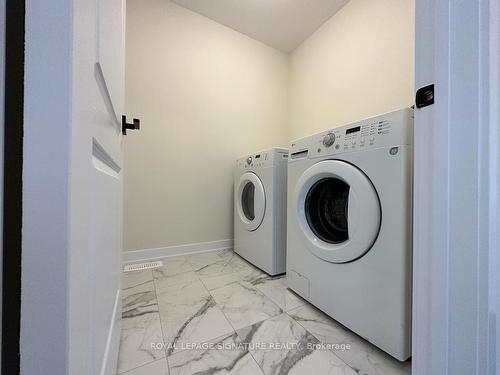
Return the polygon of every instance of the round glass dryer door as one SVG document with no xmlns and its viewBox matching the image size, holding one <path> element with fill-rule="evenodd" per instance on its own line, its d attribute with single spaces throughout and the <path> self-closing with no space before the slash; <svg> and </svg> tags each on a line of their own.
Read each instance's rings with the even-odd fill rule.
<svg viewBox="0 0 500 375">
<path fill-rule="evenodd" d="M 311 252 L 323 260 L 335 263 L 344 263 L 357 259 L 363 255 L 371 248 L 379 233 L 381 222 L 381 212 L 379 198 L 373 185 L 366 175 L 356 167 L 346 162 L 338 160 L 326 160 L 313 165 L 303 173 L 297 184 L 295 194 L 295 200 L 299 225 L 306 244 Z"/>
<path fill-rule="evenodd" d="M 257 175 L 251 172 L 244 173 L 237 184 L 237 190 L 235 193 L 237 211 L 240 219 L 248 231 L 254 231 L 259 227 L 263 220 L 265 212 L 265 193 L 263 185 Z"/>
</svg>

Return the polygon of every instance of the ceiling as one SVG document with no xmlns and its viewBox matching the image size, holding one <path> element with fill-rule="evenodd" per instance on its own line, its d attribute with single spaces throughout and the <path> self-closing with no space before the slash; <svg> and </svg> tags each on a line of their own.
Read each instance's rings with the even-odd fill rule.
<svg viewBox="0 0 500 375">
<path fill-rule="evenodd" d="M 171 0 L 184 7 L 200 14 L 284 52 L 291 52 L 303 41 L 346 4 L 349 0 Z"/>
</svg>

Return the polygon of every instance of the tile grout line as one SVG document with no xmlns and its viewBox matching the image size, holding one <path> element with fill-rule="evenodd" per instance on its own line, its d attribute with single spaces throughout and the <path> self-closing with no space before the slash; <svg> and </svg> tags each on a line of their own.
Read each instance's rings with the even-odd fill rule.
<svg viewBox="0 0 500 375">
<path fill-rule="evenodd" d="M 295 310 L 306 307 L 311 307 L 316 310 L 322 315 L 326 317 L 327 322 L 317 321 L 323 324 L 332 324 L 328 321 L 333 321 L 335 325 L 340 325 L 345 332 L 346 338 L 354 341 L 351 342 L 359 342 L 363 345 L 368 345 L 371 350 L 375 349 L 380 352 L 384 355 L 389 355 L 382 351 L 373 344 L 368 341 L 364 338 L 360 336 L 355 332 L 351 330 L 347 327 L 343 325 L 332 317 L 328 315 L 315 306 L 310 303 L 307 300 L 305 305 L 299 306 L 287 312 L 289 315 Z M 337 354 L 333 349 L 328 349 L 330 351 L 342 360 L 345 364 L 354 369 L 349 363 Z M 305 326 L 298 321 L 292 317 L 297 323 L 307 330 Z M 308 331 L 316 338 L 322 343 L 324 342 L 320 338 Z M 391 360 L 395 360 L 398 365 L 406 362 L 401 362 L 390 357 Z M 377 353 L 376 356 L 380 356 Z M 410 373 L 406 374 L 409 375 Z"/>
<path fill-rule="evenodd" d="M 241 339 L 238 334 L 237 331 L 231 322 L 217 302 L 213 296 L 211 292 L 206 286 L 200 278 L 200 280 L 203 285 L 210 295 L 214 300 L 217 306 L 229 324 L 233 329 L 233 334 L 235 334 L 237 339 L 241 342 Z M 265 375 L 265 371 L 264 370 L 249 349 L 245 351 L 250 355 L 252 359 L 259 368 L 264 375 Z M 239 329 L 243 329 L 252 325 L 264 322 L 265 320 L 273 318 L 274 317 L 270 317 L 266 319 L 259 322 L 257 322 L 248 326 Z M 243 277 L 246 277 L 236 270 L 236 273 L 238 273 L 240 277 L 245 278 Z M 225 287 L 229 285 L 227 285 L 223 286 L 223 287 L 215 289 L 214 290 L 220 289 Z M 231 260 L 234 256 L 234 249 L 231 258 Z M 230 260 L 225 264 L 227 265 L 228 264 Z"/>
<path fill-rule="evenodd" d="M 156 280 L 154 276 L 153 270 L 151 270 L 152 275 L 156 301 L 158 310 L 158 314 L 160 323 L 160 328 L 162 340 L 164 343 L 165 339 L 163 329 L 163 323 L 160 311 L 158 297 L 157 285 Z M 167 364 L 167 368 L 170 375 L 170 369 L 168 364 L 168 360 L 166 351 L 163 347 L 162 351 L 163 350 Z"/>
<path fill-rule="evenodd" d="M 210 297 L 214 302 L 217 307 L 233 330 L 233 335 L 235 332 L 234 328 L 231 324 L 225 315 L 220 308 L 210 292 L 206 286 L 198 273 L 195 269 L 192 264 L 187 258 L 188 257 L 183 256 L 186 262 L 187 262 L 191 269 L 191 271 L 186 271 L 189 272 L 193 272 L 197 278 L 198 280 L 205 289 Z M 211 340 L 212 340 L 225 335 L 221 335 L 214 338 L 209 339 L 206 341 L 204 341 L 200 344 L 207 343 Z M 170 355 L 171 356 L 184 352 L 189 349 L 184 349 Z M 170 366 L 168 358 L 170 356 L 166 356 L 169 373 L 171 369 Z M 161 319 L 161 314 L 160 317 Z"/>
<path fill-rule="evenodd" d="M 251 327 L 257 324 L 261 324 L 269 320 L 281 315 L 286 312 L 282 312 L 282 313 L 268 318 L 250 325 L 243 327 L 238 330 L 242 330 L 247 328 L 250 327 Z M 251 351 L 248 348 L 247 351 L 259 367 L 264 375 L 266 375 L 266 373 L 262 367 L 259 363 L 255 358 Z M 241 339 L 237 333 L 236 333 L 238 337 L 239 340 L 242 340 Z"/>
<path fill-rule="evenodd" d="M 153 281 L 155 292 L 155 297 L 157 302 L 158 312 L 160 323 L 160 327 L 162 338 L 163 343 L 165 344 L 165 338 L 163 328 L 163 322 L 162 317 L 160 311 L 158 297 L 158 293 L 157 289 L 156 280 L 154 276 L 153 271 L 151 271 L 153 276 Z M 163 349 L 167 366 L 168 374 L 170 375 L 170 367 L 166 349 L 164 347 Z M 167 264 L 167 263 L 163 264 L 166 268 Z"/>
<path fill-rule="evenodd" d="M 203 281 L 199 275 L 197 273 L 197 276 L 199 280 L 212 299 L 215 303 L 217 307 L 224 317 L 233 330 L 233 333 L 236 333 L 236 331 L 234 327 L 215 299 L 210 290 L 208 289 Z"/>
<path fill-rule="evenodd" d="M 157 308 L 158 304 L 156 290 L 152 269 L 148 269 L 146 270 L 142 270 L 132 271 L 135 272 L 149 272 L 151 275 L 151 280 L 144 283 L 140 283 L 127 288 L 120 290 L 126 290 L 140 286 L 150 282 L 152 282 L 155 295 L 155 297 Z M 157 361 L 163 359 L 163 356 L 162 358 L 154 359 L 151 361 L 138 366 L 134 367 L 123 372 L 118 373 L 117 375 L 125 375 L 129 372 L 140 368 L 144 366 L 148 365 Z M 161 318 L 159 312 L 159 308 L 158 310 L 158 314 L 160 321 L 161 322 Z M 122 271 L 122 275 L 127 274 L 129 274 Z M 122 312 L 121 312 L 123 315 L 123 305 L 122 308 Z M 162 337 L 163 339 L 163 334 Z"/>
<path fill-rule="evenodd" d="M 291 316 L 290 315 L 288 312 L 285 312 L 290 318 L 291 319 L 301 326 L 304 330 L 315 338 L 321 343 L 323 343 L 322 340 L 315 335 L 311 332 L 298 321 Z M 329 349 L 327 350 L 331 353 L 349 368 L 352 369 L 356 374 L 359 373 L 344 360 L 336 354 L 333 350 Z M 295 309 L 302 307 L 301 305 Z M 292 310 L 290 310 L 290 312 L 294 310 L 296 310 L 294 309 Z"/>
<path fill-rule="evenodd" d="M 147 283 L 152 282 L 155 295 L 153 303 L 156 300 L 157 312 L 160 323 L 160 329 L 163 343 L 165 339 L 163 328 L 163 320 L 160 313 L 158 297 L 160 293 L 158 292 L 156 279 L 154 276 L 154 269 L 149 269 L 147 270 L 138 270 L 138 272 L 146 272 L 150 274 L 150 281 L 145 282 Z M 193 272 L 196 276 L 197 280 L 200 282 L 207 292 L 209 296 L 213 299 L 219 310 L 221 309 L 217 304 L 210 292 L 199 275 L 196 271 L 191 263 L 185 256 L 180 255 L 172 258 L 181 258 L 190 266 L 190 271 L 180 272 L 181 273 Z M 164 357 L 159 358 L 132 368 L 120 373 L 119 375 L 125 375 L 127 372 L 135 370 L 165 358 L 169 372 L 170 374 L 170 370 L 169 357 L 167 354 L 165 349 L 161 349 L 164 353 Z M 221 310 L 221 312 L 233 330 L 231 335 L 236 333 L 234 328 L 225 315 Z M 141 285 L 146 283 L 142 283 L 127 288 L 127 289 L 134 288 Z M 223 266 L 226 266 L 232 258 L 232 255 L 227 263 Z M 167 261 L 164 266 L 168 265 Z M 123 270 L 121 274 L 125 274 Z M 174 354 L 182 352 L 182 350 Z"/>
<path fill-rule="evenodd" d="M 166 358 L 163 357 L 161 358 L 159 358 L 147 363 L 141 365 L 137 367 L 135 367 L 124 372 L 117 374 L 118 375 L 126 375 L 130 372 L 134 371 L 143 367 L 146 366 L 150 365 L 156 362 L 158 362 Z"/>
<path fill-rule="evenodd" d="M 261 293 L 262 295 L 268 299 L 282 311 L 281 313 L 274 316 L 272 316 L 239 329 L 240 330 L 250 327 L 256 324 L 261 324 L 268 320 L 269 320 L 284 313 L 285 311 L 271 299 L 266 295 L 250 283 L 253 289 L 257 292 Z M 247 348 L 247 353 L 250 355 L 261 371 L 264 375 L 266 374 L 263 368 L 255 358 L 251 351 Z M 220 310 L 233 329 L 235 334 L 237 338 L 241 341 L 241 339 L 238 334 L 236 330 L 231 322 L 227 317 L 222 308 Z M 247 277 L 238 271 L 240 270 L 235 270 L 241 278 Z M 213 290 L 221 289 L 230 286 L 230 284 L 221 287 Z M 211 291 L 207 289 L 213 299 Z M 234 252 L 231 258 L 234 257 Z M 252 264 L 250 267 L 254 267 Z M 240 280 L 244 282 L 246 280 Z M 216 302 L 217 306 L 219 304 Z"/>
<path fill-rule="evenodd" d="M 189 266 L 191 271 L 179 272 L 177 275 L 182 273 L 193 272 L 198 279 L 201 283 L 204 286 L 193 266 L 189 261 L 186 256 L 182 255 L 181 255 L 170 258 L 182 258 Z M 183 352 L 188 349 L 184 349 L 179 351 L 175 353 L 171 353 L 170 355 L 167 355 L 167 351 L 165 349 L 165 356 L 167 363 L 169 374 L 171 373 L 171 369 L 169 357 L 179 353 Z M 163 329 L 163 324 L 160 324 L 162 332 L 162 337 L 164 342 L 165 340 Z M 162 322 L 161 314 L 159 314 L 160 316 L 160 321 Z M 155 284 L 155 292 L 156 290 L 156 282 Z M 174 286 L 177 284 L 174 284 L 170 286 Z M 167 265 L 165 262 L 165 266 Z"/>
<path fill-rule="evenodd" d="M 279 307 L 285 312 L 295 309 L 304 305 L 304 303 L 291 309 L 286 310 L 286 306 L 282 308 L 283 307 L 279 306 L 277 302 L 275 302 L 273 298 L 267 293 L 256 286 L 255 288 L 268 298 L 274 302 Z M 278 279 L 272 279 L 274 280 L 278 280 L 281 278 L 276 278 Z M 284 297 L 285 299 L 285 305 L 286 303 L 286 296 Z M 278 288 L 276 287 L 276 289 L 280 289 Z M 302 297 L 301 300 L 303 300 Z M 287 289 L 289 288 L 284 288 Z"/>
<path fill-rule="evenodd" d="M 239 341 L 241 341 L 241 339 L 238 334 L 236 330 L 231 322 L 226 315 L 222 309 L 223 308 L 219 308 L 221 312 L 224 316 L 233 329 L 234 333 Z M 252 359 L 259 368 L 264 375 L 265 375 L 265 373 L 263 369 L 259 363 L 252 354 L 249 349 L 246 349 L 246 352 L 250 355 Z M 207 290 L 210 294 L 216 303 L 218 306 L 218 304 L 215 300 L 215 299 L 208 289 Z M 241 277 L 245 277 L 244 276 L 240 274 Z M 247 328 L 245 327 L 244 327 L 240 329 Z"/>
<path fill-rule="evenodd" d="M 190 265 L 198 280 L 215 303 L 217 307 L 233 330 L 234 332 L 216 337 L 203 342 L 211 342 L 209 341 L 221 337 L 228 337 L 235 335 L 238 340 L 242 341 L 235 328 L 213 296 L 212 292 L 213 291 L 227 287 L 232 285 L 227 285 L 211 290 L 208 289 L 200 275 L 194 268 L 191 262 L 185 257 L 186 262 Z M 275 315 L 241 328 L 242 329 L 252 326 L 256 324 L 261 324 L 284 313 L 288 313 L 283 309 L 271 298 L 252 284 L 249 283 L 252 290 L 266 299 L 281 311 L 279 314 Z M 245 351 L 250 355 L 252 359 L 262 372 L 264 374 L 266 373 L 249 349 Z M 237 273 L 241 279 L 236 283 L 240 285 L 240 281 L 245 282 L 246 276 L 236 268 L 231 274 Z M 223 270 L 228 266 L 231 261 L 235 256 L 234 250 L 233 252 L 227 261 L 224 264 Z M 168 356 L 166 356 L 168 368 L 170 373 L 171 368 L 168 360 Z M 211 277 L 217 277 L 227 275 L 226 273 L 221 275 L 215 275 Z M 174 354 L 176 354 L 186 351 L 182 350 Z M 268 275 L 263 275 L 266 277 L 274 278 Z M 253 265 L 248 266 L 257 269 Z M 295 321 L 291 316 L 290 318 Z M 299 308 L 300 306 L 295 307 Z M 156 289 L 156 282 L 155 287 Z M 160 318 L 161 320 L 161 313 Z"/>
</svg>

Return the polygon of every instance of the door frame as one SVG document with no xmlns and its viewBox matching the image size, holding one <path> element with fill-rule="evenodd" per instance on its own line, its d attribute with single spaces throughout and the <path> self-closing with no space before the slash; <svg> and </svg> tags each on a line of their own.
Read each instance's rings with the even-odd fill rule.
<svg viewBox="0 0 500 375">
<path fill-rule="evenodd" d="M 1 270 L 2 298 L 1 307 L 8 306 L 7 310 L 2 308 L 2 330 L 1 341 L 9 345 L 2 345 L 1 356 L 1 374 L 19 373 L 20 365 L 20 326 L 21 304 L 21 261 L 22 239 L 22 183 L 24 118 L 23 117 L 24 95 L 24 41 L 25 19 L 25 0 L 2 0 L 1 10 L 2 14 L 0 24 L 6 27 L 1 33 L 2 43 L 2 50 L 1 55 L 4 69 L 1 74 L 2 89 L 1 102 L 1 126 L 2 130 L 1 143 L 2 166 L 1 170 L 2 188 L 1 232 L 2 236 L 2 253 Z M 6 138 L 9 142 L 3 142 Z"/>
<path fill-rule="evenodd" d="M 496 279 L 499 266 L 497 253 L 499 227 L 498 210 L 500 201 L 498 159 L 499 132 L 498 128 L 499 112 L 499 0 L 452 1 L 418 0 L 416 4 L 416 89 L 431 84 L 435 85 L 434 104 L 415 110 L 414 168 L 413 325 L 413 348 L 412 373 L 417 375 L 432 374 L 495 374 L 499 347 L 496 332 L 499 328 L 494 316 L 499 312 L 499 299 Z"/>
<path fill-rule="evenodd" d="M 2 287 L 3 279 L 3 219 L 3 194 L 4 190 L 3 186 L 4 176 L 4 136 L 5 126 L 4 122 L 5 98 L 5 72 L 6 66 L 5 62 L 6 40 L 6 32 L 5 28 L 0 28 L 0 64 L 1 68 L 0 73 L 0 243 L 2 243 L 0 247 L 0 295 L 2 295 L 0 299 L 0 321 L 2 320 L 3 293 Z M 0 0 L 0 25 L 5 25 L 6 17 L 6 0 Z M 0 374 L 1 372 L 2 355 L 0 350 Z M 0 335 L 0 348 L 2 341 L 2 335 Z"/>
<path fill-rule="evenodd" d="M 22 233 L 22 307 L 20 340 L 21 374 L 48 373 L 69 373 L 68 355 L 69 349 L 69 288 L 70 222 L 69 218 L 70 202 L 69 170 L 71 162 L 71 118 L 73 89 L 72 85 L 73 1 L 61 0 L 42 1 L 26 1 L 25 22 L 24 108 L 23 167 L 22 194 L 23 198 Z"/>
<path fill-rule="evenodd" d="M 497 215 L 500 200 L 498 146 L 500 142 L 498 131 L 499 63 L 498 35 L 500 12 L 498 0 L 467 2 L 420 0 L 416 2 L 416 88 L 434 83 L 436 90 L 434 105 L 416 110 L 415 117 L 414 300 L 413 339 L 413 374 L 495 374 L 495 357 L 500 347 L 494 328 L 499 329 L 493 314 L 500 312 L 500 303 L 495 283 L 500 261 L 495 251 L 499 243 L 500 224 Z M 26 305 L 23 319 L 35 318 L 26 327 L 46 316 L 47 320 L 37 326 L 37 333 L 25 329 L 20 349 L 26 353 L 25 369 L 35 371 L 37 363 L 53 359 L 52 368 L 65 369 L 67 365 L 64 355 L 67 329 L 65 310 L 66 257 L 67 237 L 37 229 L 36 219 L 48 213 L 67 226 L 65 209 L 57 205 L 66 197 L 68 187 L 64 178 L 51 179 L 36 173 L 36 163 L 53 163 L 54 168 L 67 169 L 67 149 L 54 147 L 49 161 L 46 147 L 68 137 L 69 83 L 67 66 L 70 44 L 64 37 L 62 46 L 38 39 L 48 30 L 41 25 L 50 23 L 53 36 L 71 36 L 71 24 L 63 22 L 52 22 L 51 15 L 70 14 L 70 2 L 60 0 L 38 5 L 31 3 L 27 21 L 30 26 L 26 35 L 27 73 L 26 118 L 33 126 L 27 129 L 25 189 L 34 189 L 33 193 L 47 192 L 42 208 L 36 200 L 28 201 L 26 207 L 35 209 L 35 213 L 24 228 L 23 249 L 23 282 Z M 47 95 L 46 79 L 56 73 L 59 79 L 52 82 L 58 89 L 49 91 L 59 104 L 55 111 L 36 102 Z M 62 251 L 45 258 L 39 256 L 40 245 Z M 33 59 L 37 51 L 54 58 L 46 62 Z M 464 179 L 463 170 L 466 165 L 473 166 L 473 178 Z M 60 60 L 61 69 L 49 63 Z M 40 274 L 45 275 L 42 281 L 33 277 Z M 50 353 L 58 352 L 60 356 L 52 358 Z M 45 129 L 36 128 L 44 123 Z"/>
</svg>

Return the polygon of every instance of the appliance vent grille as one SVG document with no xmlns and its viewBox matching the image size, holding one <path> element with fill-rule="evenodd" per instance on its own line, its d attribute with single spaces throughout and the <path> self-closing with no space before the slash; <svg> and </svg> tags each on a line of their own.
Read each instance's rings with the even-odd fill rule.
<svg viewBox="0 0 500 375">
<path fill-rule="evenodd" d="M 156 261 L 152 262 L 140 263 L 125 265 L 123 271 L 126 272 L 136 271 L 148 269 L 155 268 L 163 266 L 163 262 L 161 261 Z"/>
</svg>

